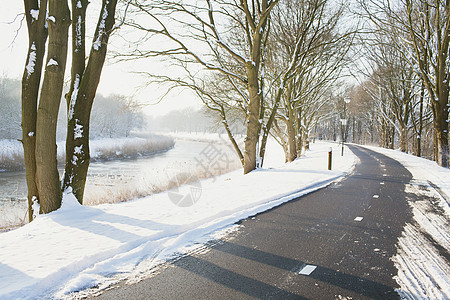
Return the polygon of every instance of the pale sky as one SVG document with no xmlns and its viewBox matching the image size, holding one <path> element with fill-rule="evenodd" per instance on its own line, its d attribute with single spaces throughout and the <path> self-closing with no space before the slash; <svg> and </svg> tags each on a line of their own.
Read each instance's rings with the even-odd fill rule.
<svg viewBox="0 0 450 300">
<path fill-rule="evenodd" d="M 16 0 L 1 0 L 0 13 L 0 76 L 5 76 L 20 79 L 22 75 L 25 64 L 28 40 L 25 20 L 19 30 L 23 12 L 23 2 Z M 141 60 L 133 63 L 112 64 L 107 62 L 103 70 L 98 92 L 106 96 L 110 94 L 120 94 L 128 96 L 132 96 L 137 100 L 144 103 L 155 102 L 158 97 L 163 91 L 149 88 L 141 88 L 146 81 L 139 76 L 130 72 L 136 71 L 149 71 L 161 68 L 161 65 L 153 61 L 145 61 Z M 196 108 L 202 107 L 200 101 L 193 96 L 190 92 L 183 92 L 180 95 L 175 93 L 160 103 L 154 105 L 150 105 L 145 108 L 145 112 L 150 115 L 162 115 L 173 109 L 180 109 L 192 106 Z M 97 19 L 95 4 L 98 0 L 92 2 L 87 10 L 95 15 L 87 21 L 95 26 Z M 120 38 L 112 35 L 110 42 L 113 45 L 118 45 Z M 70 67 L 70 63 L 66 67 L 66 77 L 69 81 Z M 69 41 L 69 55 L 71 50 Z"/>
</svg>

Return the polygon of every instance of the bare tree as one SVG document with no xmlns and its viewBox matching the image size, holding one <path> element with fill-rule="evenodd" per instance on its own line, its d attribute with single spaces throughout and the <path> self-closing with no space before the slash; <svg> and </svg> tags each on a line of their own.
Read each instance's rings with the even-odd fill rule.
<svg viewBox="0 0 450 300">
<path fill-rule="evenodd" d="M 103 0 L 101 9 L 96 29 L 88 60 L 85 66 L 85 22 L 86 8 L 88 4 L 88 0 L 72 0 L 72 13 L 73 17 L 72 22 L 73 39 L 72 56 L 72 73 L 70 90 L 66 97 L 68 105 L 68 124 L 66 144 L 66 161 L 64 177 L 62 186 L 64 191 L 71 191 L 82 205 L 87 173 L 90 159 L 89 152 L 89 141 L 90 117 L 93 103 L 106 56 L 108 41 L 114 25 L 117 0 Z"/>
<path fill-rule="evenodd" d="M 439 165 L 445 167 L 449 167 L 448 130 L 448 106 L 449 102 L 450 58 L 449 48 L 450 42 L 450 3 L 447 1 L 434 1 L 422 0 L 417 3 L 407 0 L 405 0 L 407 16 L 407 20 L 408 30 L 410 34 L 415 55 L 413 57 L 419 66 L 420 74 L 430 96 L 434 120 L 434 126 L 436 138 L 436 157 Z"/>
<path fill-rule="evenodd" d="M 45 51 L 45 45 L 48 34 L 46 23 L 47 5 L 47 0 L 24 0 L 24 6 L 28 32 L 29 43 L 26 64 L 22 78 L 22 141 L 24 149 L 24 159 L 25 163 L 28 192 L 28 211 L 30 220 L 32 220 L 33 212 L 32 208 L 34 203 L 38 201 L 39 195 L 36 178 L 36 158 L 35 154 L 36 148 L 36 128 L 38 97 L 41 78 L 41 73 Z"/>
<path fill-rule="evenodd" d="M 415 95 L 418 90 L 420 80 L 415 73 L 411 65 L 405 60 L 397 47 L 393 46 L 391 36 L 387 36 L 381 33 L 377 33 L 365 41 L 365 51 L 367 60 L 369 64 L 366 69 L 368 72 L 362 72 L 371 83 L 367 88 L 367 92 L 378 107 L 385 128 L 394 128 L 399 137 L 400 150 L 404 152 L 408 151 L 408 140 L 411 135 L 410 130 L 412 127 L 412 117 L 416 99 Z M 388 144 L 393 146 L 393 142 Z M 365 87 L 364 82 L 361 86 Z"/>
<path fill-rule="evenodd" d="M 172 62 L 177 62 L 183 66 L 189 65 L 196 70 L 202 69 L 223 74 L 230 81 L 236 86 L 245 86 L 246 110 L 246 122 L 247 134 L 244 142 L 245 148 L 242 154 L 244 163 L 244 174 L 256 169 L 257 163 L 257 147 L 260 137 L 262 126 L 263 105 L 264 101 L 261 86 L 262 76 L 261 71 L 264 59 L 265 44 L 269 30 L 269 15 L 279 0 L 258 0 L 250 3 L 246 0 L 238 2 L 232 1 L 222 1 L 214 2 L 207 0 L 195 3 L 160 0 L 151 2 L 133 1 L 137 11 L 144 15 L 147 26 L 142 22 L 133 22 L 129 25 L 149 35 L 162 37 L 170 41 L 172 46 L 165 49 L 154 48 L 150 49 L 137 48 L 130 56 L 144 58 L 159 56 L 170 57 Z M 176 27 L 183 28 L 183 33 L 177 32 Z M 169 29 L 168 24 L 173 25 Z"/>
<path fill-rule="evenodd" d="M 405 59 L 419 76 L 429 94 L 433 115 L 433 123 L 435 139 L 435 158 L 440 166 L 449 167 L 448 152 L 448 114 L 449 94 L 450 58 L 449 48 L 450 42 L 450 5 L 449 1 L 427 0 L 403 0 L 393 3 L 386 0 L 372 0 L 370 1 L 361 1 L 361 6 L 372 21 L 372 25 L 378 30 L 391 37 L 393 42 Z M 405 39 L 406 34 L 409 38 Z"/>
<path fill-rule="evenodd" d="M 68 45 L 68 29 L 71 23 L 70 10 L 66 1 L 50 0 L 24 0 L 29 40 L 28 53 L 22 80 L 22 139 L 24 151 L 28 191 L 29 216 L 30 222 L 37 213 L 47 213 L 60 208 L 62 197 L 61 184 L 57 167 L 56 144 L 56 128 L 63 87 Z M 85 60 L 83 49 L 85 36 L 84 26 L 87 1 L 82 0 L 76 1 L 72 0 L 74 36 L 73 34 L 74 56 L 72 63 L 73 77 L 70 99 L 75 99 L 68 104 L 69 112 L 68 146 L 65 153 L 73 162 L 77 161 L 79 155 L 84 155 L 87 148 L 85 139 L 88 135 L 89 127 L 85 127 L 90 114 L 91 105 L 98 83 L 106 52 L 106 45 L 113 26 L 116 0 L 104 0 L 87 68 L 80 72 L 79 64 L 84 66 Z M 71 183 L 85 180 L 86 174 L 82 172 L 76 173 L 70 173 L 73 169 L 70 164 L 66 169 L 66 177 L 71 179 L 64 181 L 64 190 L 71 188 L 81 203 L 83 189 L 78 189 L 79 185 L 72 189 Z M 47 33 L 49 38 L 49 44 L 43 82 L 40 90 L 41 78 Z M 70 139 L 84 141 L 75 147 Z M 76 88 L 78 97 L 72 97 Z M 74 104 L 79 99 L 78 106 Z M 39 203 L 39 212 L 36 210 Z"/>
<path fill-rule="evenodd" d="M 320 113 L 323 107 L 329 100 L 323 96 L 330 85 L 336 82 L 347 62 L 346 56 L 353 42 L 356 30 L 348 27 L 344 29 L 341 23 L 344 16 L 344 6 L 327 0 L 307 1 L 288 1 L 279 5 L 274 13 L 273 22 L 273 66 L 269 68 L 270 77 L 276 79 L 271 85 L 283 87 L 282 95 L 283 100 L 277 115 L 278 119 L 283 122 L 287 135 L 281 133 L 278 138 L 287 140 L 280 143 L 288 145 L 287 161 L 291 161 L 300 156 L 303 146 L 307 144 L 310 129 L 324 116 Z M 283 69 L 277 66 L 286 64 L 295 66 L 291 71 L 282 76 Z M 281 123 L 277 122 L 277 127 L 281 130 Z"/>
</svg>

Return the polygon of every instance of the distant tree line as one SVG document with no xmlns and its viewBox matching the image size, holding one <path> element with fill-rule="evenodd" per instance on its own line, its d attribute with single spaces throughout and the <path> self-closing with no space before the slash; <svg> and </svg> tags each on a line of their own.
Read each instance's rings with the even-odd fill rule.
<svg viewBox="0 0 450 300">
<path fill-rule="evenodd" d="M 115 137 L 127 137 L 133 129 L 141 129 L 145 124 L 145 119 L 142 111 L 142 107 L 135 101 L 122 95 L 111 95 L 106 97 L 97 93 L 91 114 L 93 119 L 90 130 L 91 132 L 90 137 L 93 139 L 104 137 L 114 138 Z M 5 78 L 0 78 L 0 139 L 20 139 L 22 134 L 21 127 L 21 102 L 20 94 L 21 84 L 20 80 Z M 58 119 L 57 140 L 65 140 L 67 132 L 67 113 L 66 106 L 63 104 L 60 109 Z"/>
<path fill-rule="evenodd" d="M 374 101 L 373 96 L 368 89 L 369 82 L 364 82 L 363 85 L 350 86 L 344 94 L 349 96 L 351 100 L 346 106 L 346 126 L 342 125 L 344 106 L 344 98 L 343 94 L 336 95 L 329 99 L 333 111 L 338 113 L 332 113 L 313 129 L 312 137 L 324 140 L 343 141 L 345 136 L 345 141 L 353 143 L 371 145 L 392 149 L 396 149 L 433 160 L 434 159 L 432 112 L 426 98 L 422 99 L 420 89 L 415 95 L 410 105 L 405 107 L 396 105 L 389 108 L 390 99 L 383 94 L 383 102 Z M 398 119 L 401 115 L 408 125 L 402 128 Z M 371 89 L 377 93 L 381 90 L 374 84 Z M 394 107 L 398 110 L 390 109 Z"/>
<path fill-rule="evenodd" d="M 151 116 L 146 118 L 146 125 L 149 130 L 154 131 L 185 132 L 202 132 L 206 133 L 210 132 L 217 133 L 226 133 L 220 123 L 220 121 L 217 116 L 205 109 L 195 109 L 190 107 L 183 109 L 171 111 L 164 115 L 158 116 Z M 245 133 L 245 127 L 243 123 L 237 120 L 230 125 L 234 134 Z"/>
<path fill-rule="evenodd" d="M 21 83 L 19 80 L 15 80 L 4 78 L 0 78 L 0 139 L 18 139 L 22 136 L 22 131 L 20 126 L 21 122 L 21 108 L 20 95 Z"/>
</svg>

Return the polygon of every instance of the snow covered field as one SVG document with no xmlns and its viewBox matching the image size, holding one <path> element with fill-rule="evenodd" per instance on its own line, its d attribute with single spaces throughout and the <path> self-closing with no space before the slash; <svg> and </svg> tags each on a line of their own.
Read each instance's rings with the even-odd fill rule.
<svg viewBox="0 0 450 300">
<path fill-rule="evenodd" d="M 285 165 L 280 164 L 280 153 L 269 158 L 267 167 L 243 176 L 240 170 L 210 179 L 190 184 L 178 189 L 123 203 L 86 207 L 80 206 L 70 194 L 65 195 L 63 207 L 54 213 L 39 216 L 35 221 L 19 229 L 0 235 L 0 299 L 65 298 L 72 292 L 96 286 L 102 289 L 122 278 L 138 278 L 153 270 L 155 266 L 199 243 L 203 243 L 220 233 L 232 229 L 235 222 L 327 185 L 351 171 L 356 161 L 355 156 L 347 149 L 345 157 L 340 157 L 338 144 L 320 143 L 311 144 L 311 149 L 300 159 Z M 398 254 L 392 259 L 400 270 L 397 279 L 401 287 L 398 292 L 407 299 L 449 299 L 449 264 L 439 256 L 435 249 L 422 240 L 424 230 L 448 250 L 449 236 L 448 231 L 449 208 L 445 201 L 440 200 L 438 206 L 443 214 L 429 213 L 430 203 L 411 203 L 417 224 L 407 224 L 403 235 L 398 242 Z M 425 184 L 429 179 L 444 192 L 450 192 L 450 170 L 439 168 L 432 162 L 397 152 L 372 148 L 399 160 L 411 171 L 416 181 Z M 331 146 L 334 151 L 333 171 L 327 171 L 327 152 Z"/>
<path fill-rule="evenodd" d="M 334 146 L 338 154 L 337 144 L 316 143 L 304 157 L 293 163 L 277 168 L 262 169 L 245 176 L 241 174 L 241 170 L 186 186 L 178 190 L 158 194 L 125 203 L 100 205 L 95 207 L 81 207 L 70 195 L 66 195 L 61 209 L 51 214 L 39 216 L 35 221 L 19 229 L 0 235 L 0 299 L 54 297 L 63 297 L 71 292 L 97 285 L 105 285 L 123 277 L 136 275 L 149 269 L 191 245 L 209 239 L 211 234 L 221 229 L 227 228 L 237 221 L 324 186 L 339 178 L 354 167 L 354 157 L 350 153 L 343 158 L 334 154 L 333 171 L 327 171 L 327 153 L 330 146 Z M 180 195 L 186 198 L 188 194 L 197 200 L 193 205 L 182 207 L 174 204 Z"/>
</svg>

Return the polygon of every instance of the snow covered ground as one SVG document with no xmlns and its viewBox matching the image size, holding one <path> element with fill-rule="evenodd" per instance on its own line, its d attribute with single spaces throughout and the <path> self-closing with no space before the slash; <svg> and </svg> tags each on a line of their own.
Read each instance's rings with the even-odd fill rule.
<svg viewBox="0 0 450 300">
<path fill-rule="evenodd" d="M 70 194 L 65 195 L 62 209 L 47 215 L 41 215 L 34 222 L 14 231 L 0 234 L 0 299 L 64 298 L 72 292 L 95 286 L 104 288 L 122 278 L 138 278 L 159 264 L 197 244 L 207 241 L 220 232 L 230 230 L 235 222 L 327 185 L 350 172 L 357 160 L 348 149 L 344 157 L 340 157 L 338 144 L 320 143 L 311 144 L 311 149 L 300 159 L 284 166 L 280 162 L 280 152 L 270 157 L 265 168 L 243 176 L 240 170 L 210 179 L 192 183 L 178 189 L 123 203 L 86 207 L 80 206 Z M 401 287 L 398 292 L 407 299 L 450 299 L 448 263 L 440 257 L 434 247 L 429 247 L 429 239 L 421 240 L 424 231 L 448 250 L 449 237 L 448 232 L 449 209 L 445 200 L 438 203 L 411 203 L 417 224 L 407 224 L 403 235 L 398 242 L 398 253 L 393 259 L 399 269 L 397 280 Z M 434 163 L 397 152 L 375 149 L 399 160 L 411 171 L 417 183 L 426 184 L 429 179 L 443 192 L 450 194 L 450 170 L 439 168 Z M 331 146 L 334 151 L 333 171 L 327 171 L 327 152 Z M 432 205 L 435 213 L 429 214 Z M 414 189 L 417 185 L 412 184 L 410 188 Z M 437 214 L 436 205 L 441 212 Z"/>
<path fill-rule="evenodd" d="M 322 187 L 341 177 L 354 167 L 354 157 L 349 150 L 345 158 L 334 154 L 333 171 L 327 171 L 327 152 L 331 145 L 338 154 L 337 144 L 316 143 L 304 157 L 292 163 L 276 168 L 265 168 L 243 176 L 240 170 L 218 177 L 191 184 L 179 189 L 124 203 L 85 207 L 78 205 L 70 194 L 65 196 L 62 208 L 54 213 L 39 216 L 35 221 L 19 229 L 0 235 L 0 299 L 53 297 L 60 298 L 74 291 L 98 285 L 106 286 L 115 280 L 128 276 L 133 276 L 149 269 L 191 245 L 204 241 L 218 230 L 227 228 L 239 220 L 278 205 L 289 200 Z M 175 205 L 180 201 L 192 201 L 192 205 Z"/>
<path fill-rule="evenodd" d="M 391 157 L 400 162 L 413 174 L 413 183 L 407 186 L 406 192 L 426 197 L 421 201 L 409 202 L 412 209 L 414 222 L 406 224 L 397 244 L 397 255 L 391 258 L 399 271 L 396 280 L 401 287 L 397 292 L 405 299 L 450 299 L 450 267 L 449 263 L 450 241 L 450 209 L 449 205 L 450 187 L 450 169 L 441 168 L 434 162 L 397 151 L 373 147 L 367 147 Z M 442 257 L 446 254 L 447 258 Z"/>
</svg>

